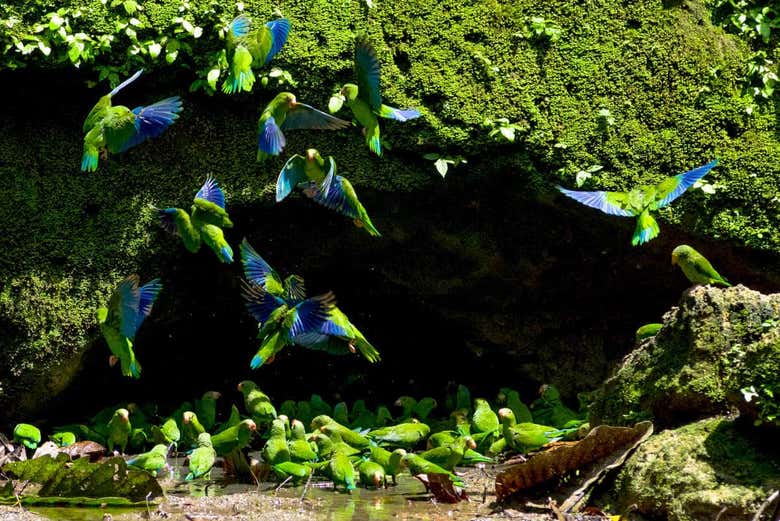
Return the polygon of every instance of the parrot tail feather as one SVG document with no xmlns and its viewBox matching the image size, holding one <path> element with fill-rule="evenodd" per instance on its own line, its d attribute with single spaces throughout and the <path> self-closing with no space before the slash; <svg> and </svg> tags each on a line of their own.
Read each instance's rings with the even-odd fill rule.
<svg viewBox="0 0 780 521">
<path fill-rule="evenodd" d="M 347 491 L 355 490 L 356 486 L 353 478 L 348 477 L 345 481 L 346 484 L 345 487 Z"/>
<path fill-rule="evenodd" d="M 381 142 L 379 135 L 375 135 L 366 140 L 371 151 L 375 153 L 378 157 L 382 155 Z"/>
<path fill-rule="evenodd" d="M 81 167 L 82 171 L 94 172 L 97 168 L 98 162 L 98 153 L 97 149 L 91 147 L 89 148 L 85 148 L 82 158 Z"/>
<path fill-rule="evenodd" d="M 223 263 L 233 263 L 233 252 L 230 246 L 226 244 L 226 245 L 221 248 L 220 251 L 221 252 L 220 259 Z"/>
<path fill-rule="evenodd" d="M 250 368 L 253 369 L 257 369 L 263 365 L 264 361 L 262 357 L 258 354 L 256 354 L 252 359 L 250 363 Z"/>
<path fill-rule="evenodd" d="M 644 244 L 657 237 L 660 232 L 660 229 L 655 219 L 646 210 L 638 216 L 636 228 L 632 240 L 632 245 L 636 246 Z"/>
<path fill-rule="evenodd" d="M 189 472 L 185 478 L 185 481 L 192 481 L 194 478 L 195 477 L 193 473 L 191 471 L 190 474 Z"/>
</svg>

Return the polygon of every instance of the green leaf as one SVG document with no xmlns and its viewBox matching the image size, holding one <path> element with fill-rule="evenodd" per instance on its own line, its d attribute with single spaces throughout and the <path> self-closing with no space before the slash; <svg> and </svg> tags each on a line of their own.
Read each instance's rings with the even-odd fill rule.
<svg viewBox="0 0 780 521">
<path fill-rule="evenodd" d="M 76 63 L 79 59 L 81 55 L 81 51 L 79 49 L 75 44 L 71 44 L 68 49 L 67 53 L 69 58 L 72 63 Z"/>
<path fill-rule="evenodd" d="M 166 61 L 168 64 L 172 64 L 176 59 L 178 55 L 178 50 L 174 50 L 172 51 L 167 51 L 165 57 Z"/>
<path fill-rule="evenodd" d="M 511 142 L 514 142 L 515 138 L 515 129 L 512 127 L 500 127 L 499 131 L 505 138 Z"/>
<path fill-rule="evenodd" d="M 194 31 L 194 27 L 191 22 L 185 19 L 186 20 L 182 20 L 181 24 L 185 31 L 188 33 L 192 34 Z"/>
<path fill-rule="evenodd" d="M 438 171 L 443 178 L 447 176 L 446 175 L 448 170 L 448 165 L 447 161 L 442 158 L 436 160 L 435 165 L 436 170 Z"/>
<path fill-rule="evenodd" d="M 46 56 L 49 56 L 51 53 L 51 47 L 48 46 L 43 40 L 39 40 L 38 43 L 38 47 L 42 53 Z"/>
<path fill-rule="evenodd" d="M 156 59 L 160 54 L 162 50 L 162 46 L 158 43 L 154 42 L 154 43 L 149 44 L 148 49 L 149 54 L 152 59 Z"/>
<path fill-rule="evenodd" d="M 136 1 L 134 0 L 126 0 L 123 2 L 123 6 L 125 10 L 128 15 L 133 15 L 138 9 L 138 5 Z"/>
</svg>

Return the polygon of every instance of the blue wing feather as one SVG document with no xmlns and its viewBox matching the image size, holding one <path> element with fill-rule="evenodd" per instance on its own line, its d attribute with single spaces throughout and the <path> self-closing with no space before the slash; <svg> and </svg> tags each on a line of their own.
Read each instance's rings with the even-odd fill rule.
<svg viewBox="0 0 780 521">
<path fill-rule="evenodd" d="M 267 292 L 259 285 L 253 282 L 251 283 L 244 282 L 243 292 L 243 296 L 245 300 L 245 305 L 250 314 L 260 323 L 266 322 L 273 311 L 283 304 L 284 306 L 284 301 Z"/>
<path fill-rule="evenodd" d="M 280 128 L 276 123 L 275 119 L 272 115 L 264 123 L 261 131 L 258 137 L 258 149 L 265 154 L 274 155 L 278 155 L 283 149 L 286 143 L 286 140 Z"/>
<path fill-rule="evenodd" d="M 335 298 L 332 292 L 307 299 L 296 305 L 294 309 L 295 315 L 295 319 L 288 333 L 288 337 L 292 338 L 298 335 L 319 330 L 327 319 L 329 313 L 335 304 Z"/>
<path fill-rule="evenodd" d="M 136 330 L 140 327 L 146 317 L 149 315 L 162 287 L 160 279 L 156 278 L 140 288 L 138 312 L 136 326 Z"/>
<path fill-rule="evenodd" d="M 275 271 L 252 247 L 244 237 L 240 246 L 242 262 L 246 279 L 252 283 L 265 287 L 266 283 L 266 278 L 270 276 L 274 278 L 278 279 L 278 275 Z"/>
<path fill-rule="evenodd" d="M 120 334 L 131 339 L 134 338 L 138 322 L 138 313 L 140 298 L 140 293 L 138 285 L 138 275 L 133 275 L 126 278 L 120 285 L 118 289 L 119 299 Z"/>
<path fill-rule="evenodd" d="M 277 179 L 276 188 L 276 202 L 279 202 L 286 198 L 299 183 L 307 181 L 307 177 L 304 170 L 305 158 L 296 154 L 286 162 Z"/>
<path fill-rule="evenodd" d="M 231 33 L 232 37 L 237 39 L 244 38 L 248 34 L 251 27 L 251 20 L 247 16 L 242 14 L 237 17 L 229 24 L 228 29 Z"/>
<path fill-rule="evenodd" d="M 132 136 L 121 146 L 119 151 L 123 152 L 141 143 L 150 138 L 156 137 L 160 135 L 178 118 L 178 114 L 182 109 L 182 104 L 178 96 L 162 100 L 152 105 L 135 107 L 132 112 L 135 114 L 135 130 Z"/>
<path fill-rule="evenodd" d="M 274 56 L 279 52 L 286 42 L 290 29 L 290 20 L 283 18 L 266 23 L 266 27 L 270 30 L 272 37 L 272 45 L 264 63 L 269 63 Z"/>
<path fill-rule="evenodd" d="M 313 198 L 314 201 L 325 207 L 336 211 L 341 214 L 354 219 L 358 217 L 358 213 L 357 209 L 347 196 L 343 188 L 342 181 L 343 177 L 338 175 L 333 177 L 327 192 L 323 191 Z"/>
<path fill-rule="evenodd" d="M 656 208 L 660 208 L 669 204 L 681 195 L 697 181 L 703 177 L 713 168 L 718 164 L 718 160 L 713 160 L 713 161 L 705 165 L 679 175 L 673 177 L 679 182 L 677 187 L 657 204 Z"/>
<path fill-rule="evenodd" d="M 598 209 L 610 215 L 623 216 L 633 216 L 636 214 L 612 204 L 607 201 L 607 194 L 610 192 L 602 191 L 575 191 L 566 189 L 559 186 L 557 188 L 565 195 L 587 206 Z"/>
<path fill-rule="evenodd" d="M 225 207 L 225 198 L 224 193 L 214 178 L 213 179 L 210 175 L 194 197 L 197 199 L 204 199 L 215 204 L 224 209 Z"/>
</svg>

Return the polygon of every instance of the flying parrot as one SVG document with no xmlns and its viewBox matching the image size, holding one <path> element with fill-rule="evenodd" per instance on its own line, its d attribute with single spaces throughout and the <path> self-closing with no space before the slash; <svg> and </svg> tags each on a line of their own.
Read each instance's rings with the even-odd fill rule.
<svg viewBox="0 0 780 521">
<path fill-rule="evenodd" d="M 346 336 L 346 331 L 339 326 L 327 320 L 329 313 L 335 305 L 335 298 L 332 292 L 306 299 L 294 305 L 290 305 L 282 299 L 265 291 L 258 283 L 245 283 L 243 293 L 247 309 L 254 318 L 261 324 L 258 336 L 262 344 L 249 364 L 252 369 L 256 369 L 274 358 L 285 346 L 292 344 L 295 336 L 304 333 L 324 330 L 326 334 Z"/>
<path fill-rule="evenodd" d="M 84 146 L 81 167 L 81 171 L 96 171 L 98 164 L 98 159 L 101 152 L 121 153 L 151 138 L 159 136 L 178 118 L 178 114 L 183 108 L 179 97 L 170 97 L 148 106 L 138 106 L 132 110 L 122 105 L 112 106 L 112 97 L 138 78 L 144 70 L 140 70 L 120 84 L 96 103 L 89 113 L 83 124 Z"/>
<path fill-rule="evenodd" d="M 233 250 L 224 238 L 223 228 L 231 228 L 233 224 L 225 208 L 225 198 L 224 193 L 216 181 L 212 177 L 208 177 L 195 196 L 191 210 L 191 214 L 180 208 L 171 207 L 162 209 L 155 208 L 161 220 L 162 227 L 168 232 L 179 236 L 187 250 L 194 253 L 199 251 L 202 242 L 212 249 L 222 263 L 233 263 Z"/>
<path fill-rule="evenodd" d="M 277 179 L 276 188 L 276 202 L 281 202 L 296 188 L 302 190 L 306 196 L 312 198 L 322 192 L 327 192 L 329 187 L 324 184 L 326 180 L 330 182 L 333 178 L 330 173 L 335 172 L 336 166 L 333 157 L 329 156 L 327 162 L 316 149 L 307 149 L 305 157 L 297 154 L 292 156 L 285 164 Z"/>
<path fill-rule="evenodd" d="M 618 216 L 637 217 L 637 224 L 632 239 L 632 246 L 641 245 L 657 237 L 660 232 L 658 224 L 652 216 L 650 212 L 666 206 L 679 197 L 697 181 L 706 175 L 719 162 L 715 160 L 708 164 L 678 175 L 666 178 L 656 185 L 640 185 L 627 192 L 595 191 L 574 191 L 558 186 L 558 190 L 567 196 L 587 206 L 598 209 L 605 213 Z"/>
<path fill-rule="evenodd" d="M 122 375 L 140 379 L 141 367 L 136 358 L 133 348 L 133 341 L 139 327 L 150 313 L 162 287 L 159 279 L 155 279 L 143 286 L 139 287 L 139 275 L 130 275 L 121 283 L 111 296 L 108 307 L 102 307 L 97 310 L 97 315 L 101 330 L 107 342 L 112 353 L 108 363 L 113 366 L 118 359 L 121 365 Z"/>
<path fill-rule="evenodd" d="M 678 264 L 687 278 L 694 284 L 713 285 L 719 284 L 728 287 L 732 285 L 715 270 L 707 259 L 693 248 L 687 245 L 680 245 L 675 248 L 672 253 L 672 264 Z"/>
<path fill-rule="evenodd" d="M 252 21 L 248 16 L 241 14 L 228 25 L 226 37 L 226 48 L 229 65 L 229 75 L 222 85 L 222 91 L 227 94 L 233 94 L 241 91 L 250 92 L 255 82 L 255 75 L 251 67 L 262 67 L 269 63 L 285 44 L 290 30 L 290 23 L 288 19 L 282 18 L 265 23 L 256 29 L 252 30 Z"/>
<path fill-rule="evenodd" d="M 280 155 L 285 146 L 286 140 L 282 130 L 310 129 L 329 130 L 336 130 L 348 127 L 350 123 L 319 110 L 309 105 L 297 101 L 294 94 L 287 92 L 281 92 L 264 109 L 258 121 L 258 149 L 257 158 L 259 162 L 270 156 Z"/>
<path fill-rule="evenodd" d="M 334 305 L 330 310 L 325 321 L 317 329 L 296 334 L 293 338 L 293 343 L 312 349 L 325 351 L 331 354 L 339 355 L 354 353 L 359 350 L 368 361 L 373 363 L 380 359 L 379 353 L 339 308 Z M 266 292 L 284 301 L 289 305 L 297 305 L 305 299 L 306 295 L 304 279 L 296 275 L 289 276 L 282 282 L 281 277 L 252 247 L 245 238 L 241 245 L 241 257 L 246 279 L 252 284 L 257 284 Z"/>
<path fill-rule="evenodd" d="M 332 99 L 330 107 L 334 113 L 345 103 L 351 110 L 355 118 L 363 128 L 367 145 L 378 156 L 382 156 L 382 149 L 378 117 L 397 120 L 403 122 L 420 117 L 420 112 L 414 109 L 398 109 L 383 104 L 380 89 L 380 64 L 374 49 L 364 35 L 359 35 L 356 40 L 354 58 L 357 85 L 350 83 L 344 85 L 337 96 Z"/>
</svg>

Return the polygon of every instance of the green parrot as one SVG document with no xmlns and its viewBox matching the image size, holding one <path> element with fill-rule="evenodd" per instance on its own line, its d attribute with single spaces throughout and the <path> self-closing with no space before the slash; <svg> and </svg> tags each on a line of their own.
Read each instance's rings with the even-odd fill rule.
<svg viewBox="0 0 780 521">
<path fill-rule="evenodd" d="M 327 314 L 324 322 L 314 330 L 296 333 L 292 339 L 294 343 L 311 349 L 324 351 L 336 355 L 342 355 L 359 351 L 370 362 L 377 362 L 380 358 L 379 352 L 368 342 L 364 336 L 349 320 L 343 312 L 334 305 Z M 244 238 L 241 245 L 241 255 L 245 277 L 250 284 L 258 285 L 267 293 L 285 302 L 287 306 L 299 305 L 306 297 L 305 284 L 303 279 L 296 275 L 291 275 L 282 282 L 281 277 L 257 252 Z M 263 353 L 258 353 L 261 357 L 252 361 L 261 364 L 265 362 Z M 269 306 L 272 306 L 273 299 L 269 299 Z M 269 342 L 269 353 L 272 348 Z M 262 313 L 268 313 L 265 308 Z"/>
<path fill-rule="evenodd" d="M 627 192 L 593 191 L 577 191 L 569 190 L 559 186 L 558 190 L 567 196 L 587 206 L 598 209 L 610 215 L 633 217 L 637 217 L 637 224 L 632 240 L 632 246 L 641 245 L 657 237 L 660 231 L 658 224 L 652 216 L 650 212 L 666 206 L 679 197 L 719 163 L 715 160 L 705 165 L 684 173 L 667 178 L 655 185 L 640 185 Z"/>
<path fill-rule="evenodd" d="M 560 393 L 556 387 L 552 385 L 545 384 L 540 389 L 540 398 L 534 401 L 531 406 L 534 422 L 551 425 L 556 428 L 564 428 L 579 427 L 584 421 L 579 414 L 564 405 L 560 397 Z"/>
<path fill-rule="evenodd" d="M 410 422 L 381 428 L 368 432 L 367 437 L 378 443 L 386 445 L 412 449 L 426 438 L 430 432 L 429 426 L 423 423 L 415 422 Z"/>
<path fill-rule="evenodd" d="M 270 436 L 261 452 L 264 462 L 269 465 L 274 465 L 291 459 L 290 453 L 287 446 L 287 442 L 285 432 L 285 427 L 283 421 L 277 418 L 273 420 L 271 425 Z"/>
<path fill-rule="evenodd" d="M 343 129 L 350 126 L 349 122 L 342 120 L 306 104 L 298 102 L 294 94 L 287 92 L 281 92 L 263 110 L 258 121 L 258 147 L 257 158 L 260 162 L 271 156 L 280 155 L 286 144 L 286 140 L 282 130 L 308 129 L 333 130 Z"/>
<path fill-rule="evenodd" d="M 408 453 L 401 458 L 401 460 L 403 465 L 407 467 L 413 476 L 421 474 L 445 474 L 451 479 L 454 485 L 465 489 L 465 484 L 461 478 L 448 470 L 417 455 L 412 453 Z"/>
<path fill-rule="evenodd" d="M 276 201 L 280 202 L 290 194 L 294 188 L 299 188 L 309 198 L 321 205 L 352 219 L 356 227 L 363 228 L 372 236 L 380 236 L 362 204 L 359 200 L 353 186 L 349 180 L 336 174 L 336 163 L 332 156 L 328 156 L 327 169 L 325 161 L 316 149 L 308 149 L 306 157 L 295 155 L 290 158 L 281 171 L 277 179 L 276 190 Z"/>
<path fill-rule="evenodd" d="M 283 47 L 287 39 L 290 29 L 290 23 L 288 19 L 282 18 L 268 22 L 252 30 L 252 20 L 247 16 L 243 14 L 235 18 L 228 26 L 226 32 L 226 56 L 229 63 L 228 76 L 222 85 L 222 91 L 227 94 L 233 94 L 241 91 L 248 92 L 252 90 L 255 80 L 255 75 L 251 67 L 264 67 Z"/>
<path fill-rule="evenodd" d="M 498 402 L 504 404 L 513 411 L 518 422 L 532 422 L 532 415 L 530 410 L 526 404 L 522 402 L 517 391 L 507 388 L 502 388 L 501 387 Z"/>
<path fill-rule="evenodd" d="M 296 419 L 291 423 L 291 438 L 288 442 L 288 448 L 291 459 L 296 462 L 302 462 L 313 461 L 317 459 L 317 454 L 306 439 L 305 428 L 302 422 Z"/>
<path fill-rule="evenodd" d="M 56 427 L 52 430 L 56 433 L 63 433 L 70 432 L 74 433 L 76 437 L 85 440 L 93 441 L 100 444 L 105 445 L 108 432 L 107 422 L 102 425 L 100 430 L 81 424 L 70 424 Z"/>
<path fill-rule="evenodd" d="M 107 425 L 107 444 L 109 453 L 113 453 L 115 447 L 118 447 L 120 453 L 124 453 L 126 449 L 132 429 L 129 419 L 129 412 L 124 407 L 116 410 L 114 414 Z"/>
<path fill-rule="evenodd" d="M 471 423 L 469 415 L 470 408 L 468 409 L 460 409 L 453 411 L 450 415 L 454 422 L 454 427 L 455 431 L 462 435 L 471 435 Z"/>
<path fill-rule="evenodd" d="M 636 334 L 636 342 L 638 343 L 646 339 L 654 337 L 663 326 L 663 324 L 659 323 L 650 323 L 644 325 L 637 329 Z"/>
<path fill-rule="evenodd" d="M 140 428 L 133 426 L 128 443 L 128 446 L 131 452 L 141 452 L 148 444 L 150 440 L 150 436 L 151 435 L 147 434 L 148 429 Z M 133 423 L 131 418 L 131 420 L 131 426 Z"/>
<path fill-rule="evenodd" d="M 474 399 L 474 412 L 472 416 L 472 423 L 473 431 L 477 433 L 490 433 L 498 431 L 500 427 L 499 419 L 495 412 L 491 409 L 490 405 L 485 399 L 479 398 Z"/>
<path fill-rule="evenodd" d="M 291 461 L 285 461 L 273 465 L 272 468 L 279 479 L 283 481 L 289 478 L 292 479 L 293 483 L 297 484 L 308 478 L 312 472 L 312 467 Z"/>
<path fill-rule="evenodd" d="M 312 394 L 310 398 L 309 403 L 312 418 L 322 415 L 332 415 L 332 407 L 318 394 Z"/>
<path fill-rule="evenodd" d="M 188 481 L 204 476 L 209 476 L 212 468 L 216 459 L 216 452 L 213 446 L 211 436 L 207 432 L 199 434 L 197 441 L 197 448 L 191 453 L 189 461 L 189 472 L 185 478 Z"/>
<path fill-rule="evenodd" d="M 328 320 L 328 315 L 335 305 L 335 298 L 332 292 L 303 300 L 293 305 L 278 297 L 265 291 L 262 286 L 253 281 L 250 283 L 244 282 L 243 295 L 247 309 L 260 325 L 258 336 L 261 341 L 260 347 L 250 362 L 250 368 L 256 369 L 269 362 L 285 347 L 295 342 L 294 337 L 301 334 L 313 332 L 321 332 L 329 335 L 346 336 L 346 332 L 340 327 Z"/>
<path fill-rule="evenodd" d="M 433 410 L 438 406 L 436 400 L 430 397 L 425 397 L 418 401 L 415 405 L 413 411 L 415 417 L 422 421 L 425 421 Z"/>
<path fill-rule="evenodd" d="M 214 426 L 216 422 L 216 401 L 221 397 L 221 393 L 214 391 L 206 391 L 200 400 L 195 400 L 194 407 L 194 412 L 205 430 L 211 430 Z"/>
<path fill-rule="evenodd" d="M 377 489 L 385 485 L 386 479 L 385 470 L 383 466 L 373 461 L 366 459 L 361 462 L 358 466 L 358 472 L 361 483 L 362 484 L 367 487 L 373 486 Z"/>
<path fill-rule="evenodd" d="M 355 448 L 366 448 L 370 446 L 370 440 L 364 436 L 344 426 L 339 424 L 335 422 L 325 424 L 319 428 L 321 431 L 333 439 L 335 439 L 334 433 L 336 434 L 346 443 Z"/>
<path fill-rule="evenodd" d="M 715 270 L 707 259 L 693 248 L 687 245 L 680 245 L 675 248 L 672 253 L 672 264 L 678 264 L 689 281 L 696 285 L 700 284 L 705 285 L 719 285 L 730 287 L 730 283 Z"/>
<path fill-rule="evenodd" d="M 97 310 L 97 316 L 102 334 L 106 340 L 112 354 L 109 358 L 109 363 L 112 367 L 119 360 L 123 376 L 132 377 L 136 379 L 140 378 L 141 367 L 136 358 L 133 346 L 133 342 L 137 331 L 145 319 L 149 315 L 162 287 L 159 279 L 155 279 L 143 286 L 139 286 L 139 275 L 130 275 L 122 281 L 113 293 L 109 301 L 108 307 L 102 307 Z"/>
<path fill-rule="evenodd" d="M 241 450 L 249 444 L 253 432 L 258 428 L 253 420 L 248 419 L 242 421 L 237 425 L 230 427 L 219 433 L 211 437 L 212 445 L 218 456 L 225 456 L 235 450 Z"/>
<path fill-rule="evenodd" d="M 423 459 L 436 464 L 449 471 L 453 471 L 455 467 L 460 464 L 463 459 L 467 447 L 471 449 L 476 448 L 476 444 L 470 436 L 460 436 L 451 442 L 425 451 L 420 454 Z"/>
<path fill-rule="evenodd" d="M 235 404 L 232 404 L 230 414 L 227 420 L 221 424 L 215 427 L 215 433 L 219 433 L 231 427 L 237 426 L 241 422 L 241 417 L 238 409 Z"/>
<path fill-rule="evenodd" d="M 286 400 L 279 406 L 279 414 L 285 415 L 289 418 L 297 418 L 297 409 L 295 401 L 291 400 Z"/>
<path fill-rule="evenodd" d="M 336 112 L 345 103 L 351 110 L 358 123 L 363 127 L 366 143 L 371 151 L 378 156 L 382 156 L 382 147 L 378 117 L 404 122 L 419 117 L 421 113 L 414 109 L 398 109 L 383 104 L 380 89 L 380 64 L 374 49 L 364 35 L 359 35 L 356 39 L 354 58 L 355 70 L 357 78 L 357 84 L 348 83 L 343 86 L 338 95 L 331 99 L 330 108 L 332 112 Z"/>
<path fill-rule="evenodd" d="M 570 431 L 577 431 L 577 428 L 560 430 L 555 427 L 533 423 L 517 423 L 513 412 L 507 408 L 502 408 L 499 411 L 503 429 L 503 434 L 509 447 L 522 454 L 537 450 L 552 442 L 559 440 Z"/>
<path fill-rule="evenodd" d="M 76 443 L 77 439 L 75 433 L 68 431 L 60 432 L 53 434 L 49 437 L 57 446 L 62 447 L 66 447 L 75 443 Z"/>
<path fill-rule="evenodd" d="M 470 391 L 466 386 L 462 384 L 458 386 L 456 394 L 456 410 L 465 410 L 467 415 L 470 412 L 472 403 Z"/>
<path fill-rule="evenodd" d="M 328 464 L 327 471 L 328 476 L 332 479 L 336 488 L 340 485 L 343 485 L 346 492 L 348 493 L 356 488 L 355 481 L 355 471 L 351 462 L 348 456 L 338 451 L 333 454 Z"/>
<path fill-rule="evenodd" d="M 163 444 L 158 444 L 153 447 L 151 451 L 137 455 L 127 460 L 127 466 L 145 471 L 156 477 L 161 470 L 167 465 L 168 446 Z"/>
<path fill-rule="evenodd" d="M 342 401 L 336 404 L 333 409 L 333 417 L 334 421 L 343 425 L 349 425 L 348 409 L 346 403 Z"/>
<path fill-rule="evenodd" d="M 89 113 L 83 124 L 84 144 L 81 166 L 81 171 L 93 171 L 97 169 L 99 156 L 108 152 L 121 153 L 149 139 L 161 135 L 178 117 L 178 113 L 183 109 L 179 96 L 167 98 L 148 106 L 139 106 L 132 110 L 122 105 L 112 106 L 112 97 L 139 77 L 144 70 L 140 70 L 120 84 L 105 96 L 101 97 Z"/>
<path fill-rule="evenodd" d="M 417 404 L 417 400 L 410 396 L 401 396 L 393 403 L 397 407 L 401 407 L 402 409 L 400 416 L 401 419 L 410 419 L 413 415 L 414 409 Z"/>
<path fill-rule="evenodd" d="M 277 418 L 277 413 L 269 397 L 259 389 L 253 381 L 245 380 L 238 384 L 238 389 L 244 397 L 244 404 L 247 412 L 257 425 L 264 426 L 269 425 L 273 420 Z"/>
<path fill-rule="evenodd" d="M 41 441 L 41 433 L 39 429 L 31 424 L 21 423 L 15 426 L 13 433 L 13 439 L 17 442 L 32 450 L 36 450 Z"/>
<path fill-rule="evenodd" d="M 360 454 L 361 450 L 351 446 L 345 442 L 343 440 L 338 432 L 333 432 L 332 437 L 321 432 L 313 434 L 308 438 L 316 444 L 318 457 L 321 459 L 329 458 L 335 453 L 341 453 L 348 456 L 352 456 Z"/>
<path fill-rule="evenodd" d="M 483 455 L 475 450 L 470 448 L 466 448 L 463 458 L 461 462 L 462 465 L 467 466 L 475 465 L 479 463 L 487 463 L 491 464 L 496 463 L 494 459 Z M 491 447 L 494 447 L 498 441 L 492 444 Z M 504 440 L 503 437 L 498 440 Z"/>
<path fill-rule="evenodd" d="M 378 406 L 376 414 L 374 424 L 377 428 L 386 426 L 393 421 L 393 417 L 389 410 L 386 406 Z"/>
<path fill-rule="evenodd" d="M 189 214 L 181 208 L 171 207 L 162 209 L 153 207 L 158 213 L 162 227 L 168 232 L 180 237 L 186 249 L 193 253 L 198 252 L 203 242 L 215 253 L 221 263 L 233 263 L 233 250 L 224 238 L 223 228 L 229 228 L 233 226 L 225 207 L 225 196 L 215 179 L 209 176 L 196 194 Z"/>
<path fill-rule="evenodd" d="M 366 429 L 377 425 L 377 417 L 368 409 L 364 400 L 356 400 L 353 404 L 350 415 L 351 419 L 350 426 L 354 428 Z"/>
<path fill-rule="evenodd" d="M 391 477 L 393 481 L 393 484 L 396 484 L 396 475 L 401 472 L 402 463 L 402 459 L 406 454 L 406 450 L 399 448 L 391 452 L 377 445 L 372 445 L 370 448 L 370 456 L 372 460 L 382 466 L 386 475 Z"/>
<path fill-rule="evenodd" d="M 193 411 L 187 411 L 182 414 L 181 437 L 184 446 L 190 447 L 197 443 L 197 440 L 200 434 L 206 432 L 205 428 L 201 423 L 198 416 Z"/>
<path fill-rule="evenodd" d="M 173 445 L 177 447 L 181 439 L 181 431 L 175 416 L 174 418 L 173 416 L 166 419 L 161 426 L 153 425 L 151 427 L 152 438 L 155 443 L 160 444 Z"/>
</svg>

